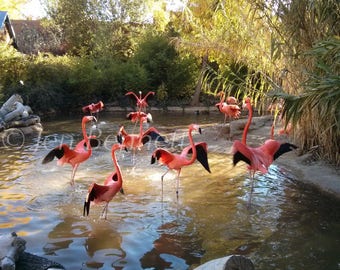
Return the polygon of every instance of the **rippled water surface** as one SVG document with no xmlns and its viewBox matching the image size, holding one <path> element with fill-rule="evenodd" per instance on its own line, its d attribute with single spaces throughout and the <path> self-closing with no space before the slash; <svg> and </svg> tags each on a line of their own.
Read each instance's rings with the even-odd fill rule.
<svg viewBox="0 0 340 270">
<path fill-rule="evenodd" d="M 67 164 L 62 167 L 56 165 L 56 161 L 43 165 L 41 161 L 48 151 L 62 142 L 74 144 L 81 139 L 80 117 L 43 122 L 44 131 L 40 138 L 26 139 L 23 146 L 2 147 L 0 154 L 0 233 L 16 232 L 27 241 L 26 251 L 49 258 L 62 264 L 68 269 L 188 269 L 215 258 L 233 254 L 244 254 L 254 261 L 256 269 L 310 269 L 340 269 L 340 202 L 330 198 L 307 186 L 299 184 L 294 173 L 273 164 L 267 175 L 257 175 L 251 209 L 247 208 L 250 181 L 244 165 L 233 168 L 229 154 L 209 153 L 209 161 L 212 174 L 207 173 L 200 164 L 195 164 L 182 170 L 178 200 L 175 191 L 175 173 L 171 172 L 165 176 L 163 197 L 160 177 L 167 169 L 157 165 L 149 165 L 154 144 L 147 145 L 133 157 L 131 152 L 118 152 L 117 157 L 122 169 L 125 195 L 119 194 L 110 202 L 107 220 L 100 219 L 101 206 L 92 207 L 89 217 L 83 217 L 83 205 L 89 184 L 95 181 L 101 184 L 113 168 L 109 149 L 113 143 L 120 124 L 124 124 L 130 132 L 133 128 L 133 124 L 125 120 L 123 114 L 100 115 L 98 128 L 92 131 L 104 140 L 104 145 L 93 150 L 93 156 L 78 168 L 75 188 L 69 185 L 71 167 Z M 153 125 L 166 134 L 169 140 L 184 133 L 178 131 L 193 122 L 203 125 L 223 121 L 221 115 L 168 114 L 153 114 L 154 121 Z M 199 134 L 195 134 L 195 140 L 199 140 Z"/>
</svg>

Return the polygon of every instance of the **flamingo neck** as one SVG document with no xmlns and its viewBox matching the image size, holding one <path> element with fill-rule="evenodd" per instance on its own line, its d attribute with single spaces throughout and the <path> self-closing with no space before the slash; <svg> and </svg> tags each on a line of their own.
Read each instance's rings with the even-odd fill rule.
<svg viewBox="0 0 340 270">
<path fill-rule="evenodd" d="M 122 184 L 122 177 L 120 167 L 118 163 L 117 159 L 115 155 L 115 153 L 116 152 L 112 151 L 112 160 L 114 165 L 116 169 L 117 176 L 119 177 L 117 177 L 118 181 L 117 179 L 118 184 Z"/>
<path fill-rule="evenodd" d="M 197 151 L 192 137 L 192 131 L 190 128 L 188 133 L 190 145 L 192 146 L 192 155 L 190 160 L 188 160 L 188 164 L 192 164 L 196 159 L 197 155 Z"/>
<path fill-rule="evenodd" d="M 84 120 L 82 123 L 82 129 L 83 137 L 84 139 L 89 153 L 91 153 L 92 149 L 91 148 L 91 144 L 89 142 L 89 137 L 87 136 L 86 129 L 86 123 Z"/>
<path fill-rule="evenodd" d="M 143 133 L 143 117 L 141 117 L 139 118 L 140 124 L 139 136 L 142 137 Z"/>
<path fill-rule="evenodd" d="M 224 93 L 221 92 L 220 97 L 221 95 L 220 102 L 218 104 L 219 107 L 218 107 L 221 112 L 222 110 L 224 97 Z"/>
<path fill-rule="evenodd" d="M 253 112 L 252 107 L 250 103 L 247 103 L 246 105 L 249 113 L 248 114 L 248 120 L 245 126 L 242 137 L 242 143 L 245 144 L 246 144 L 246 140 L 248 131 L 252 120 L 253 114 Z"/>
</svg>

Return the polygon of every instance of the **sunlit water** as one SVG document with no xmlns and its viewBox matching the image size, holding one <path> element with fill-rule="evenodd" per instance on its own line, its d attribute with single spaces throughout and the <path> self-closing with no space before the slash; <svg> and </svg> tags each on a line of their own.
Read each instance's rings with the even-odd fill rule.
<svg viewBox="0 0 340 270">
<path fill-rule="evenodd" d="M 83 205 L 89 184 L 95 181 L 101 184 L 113 168 L 110 153 L 110 149 L 120 124 L 124 124 L 130 132 L 134 126 L 121 115 L 100 115 L 99 126 L 92 131 L 103 139 L 104 145 L 94 149 L 92 157 L 80 166 L 75 177 L 76 184 L 73 188 L 69 185 L 71 167 L 67 164 L 62 167 L 56 165 L 56 161 L 43 165 L 41 161 L 48 151 L 62 142 L 74 144 L 81 139 L 80 118 L 44 122 L 44 132 L 40 138 L 26 139 L 23 145 L 1 148 L 0 191 L 0 233 L 16 232 L 27 241 L 26 251 L 57 261 L 69 269 L 188 269 L 212 259 L 232 254 L 244 254 L 254 261 L 256 269 L 310 269 L 340 269 L 340 202 L 330 198 L 309 187 L 299 183 L 293 173 L 273 164 L 267 175 L 257 175 L 251 209 L 246 208 L 251 184 L 244 165 L 233 168 L 229 154 L 209 153 L 209 161 L 212 174 L 207 173 L 200 164 L 195 164 L 182 170 L 178 199 L 176 199 L 175 173 L 169 172 L 165 177 L 162 197 L 161 176 L 167 170 L 163 167 L 149 164 L 154 144 L 147 145 L 133 157 L 131 152 L 118 152 L 117 156 L 123 173 L 125 195 L 117 194 L 109 205 L 107 221 L 99 218 L 102 206 L 92 206 L 89 217 L 83 217 Z M 155 114 L 153 125 L 161 131 L 168 132 L 168 140 L 177 129 L 184 128 L 190 123 L 206 124 L 223 121 L 221 115 L 185 115 Z"/>
</svg>

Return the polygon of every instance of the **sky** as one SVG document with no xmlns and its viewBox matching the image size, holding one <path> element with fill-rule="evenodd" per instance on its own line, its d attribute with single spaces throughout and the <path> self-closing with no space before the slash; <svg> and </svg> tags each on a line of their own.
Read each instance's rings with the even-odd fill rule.
<svg viewBox="0 0 340 270">
<path fill-rule="evenodd" d="M 40 0 L 30 0 L 28 4 L 26 4 L 24 9 L 23 9 L 22 13 L 26 16 L 33 19 L 38 19 L 44 17 L 45 13 L 45 12 L 40 2 Z M 183 6 L 183 0 L 168 0 L 168 9 L 173 10 L 177 10 L 182 8 Z"/>
<path fill-rule="evenodd" d="M 44 17 L 45 13 L 45 12 L 41 4 L 40 5 L 40 0 L 32 0 L 27 4 L 26 4 L 24 9 L 23 10 L 23 14 L 28 17 L 30 17 L 33 19 L 38 19 Z"/>
</svg>

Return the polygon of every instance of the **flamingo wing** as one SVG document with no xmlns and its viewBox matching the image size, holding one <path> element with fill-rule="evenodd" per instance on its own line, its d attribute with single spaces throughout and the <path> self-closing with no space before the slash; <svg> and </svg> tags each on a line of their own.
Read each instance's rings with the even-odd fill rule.
<svg viewBox="0 0 340 270">
<path fill-rule="evenodd" d="M 207 143 L 205 142 L 198 142 L 200 143 L 196 143 L 195 146 L 197 154 L 197 159 L 206 170 L 210 173 L 211 173 L 208 161 L 207 150 Z M 188 153 L 191 154 L 192 152 L 192 148 L 191 146 L 188 150 Z"/>
<path fill-rule="evenodd" d="M 143 133 L 142 142 L 144 144 L 148 142 L 149 141 L 153 141 L 153 140 L 157 141 L 161 141 L 164 142 L 165 140 L 163 136 L 161 136 L 159 132 L 154 128 L 150 128 Z"/>
<path fill-rule="evenodd" d="M 110 183 L 111 181 L 116 182 L 118 181 L 118 176 L 117 172 L 112 173 L 106 180 L 105 179 L 104 185 L 109 185 L 113 183 Z M 125 195 L 124 191 L 125 190 L 121 187 L 119 191 L 120 191 L 121 194 Z"/>
<path fill-rule="evenodd" d="M 135 122 L 139 120 L 144 117 L 147 117 L 147 114 L 143 112 L 131 112 L 127 114 L 126 117 L 127 119 L 133 121 L 131 122 Z"/>
<path fill-rule="evenodd" d="M 97 147 L 103 145 L 103 141 L 99 139 L 95 138 L 89 138 L 89 142 L 91 147 Z M 78 143 L 75 148 L 75 150 L 85 150 L 85 147 L 87 147 L 87 145 L 84 139 Z"/>
<path fill-rule="evenodd" d="M 145 107 L 149 106 L 148 105 L 146 101 L 149 95 L 156 95 L 154 94 L 156 93 L 151 91 L 147 93 L 141 101 L 141 105 Z"/>
<path fill-rule="evenodd" d="M 117 172 L 115 172 L 111 173 L 105 180 L 104 183 L 105 187 L 107 185 L 113 184 L 111 183 L 118 181 L 118 176 Z"/>
<path fill-rule="evenodd" d="M 245 145 L 239 141 L 237 140 L 238 141 L 234 141 L 232 150 L 233 154 L 233 165 L 235 166 L 239 161 L 243 161 L 249 165 L 251 166 L 251 162 L 253 157 L 253 153 L 252 152 L 247 145 Z"/>
<path fill-rule="evenodd" d="M 158 148 L 153 152 L 151 160 L 151 164 L 154 164 L 156 160 L 158 160 L 160 164 L 164 164 L 166 165 L 171 162 L 174 158 L 174 155 L 170 152 L 164 149 L 160 148 Z"/>
<path fill-rule="evenodd" d="M 279 148 L 274 154 L 273 158 L 274 160 L 276 159 L 283 154 L 291 151 L 298 148 L 297 146 L 289 143 L 285 143 L 281 144 Z"/>
<path fill-rule="evenodd" d="M 103 194 L 109 190 L 109 186 L 105 186 L 96 184 L 97 183 L 92 183 L 90 187 L 89 188 L 88 193 L 86 199 L 84 203 L 83 216 L 87 215 L 89 214 L 90 206 L 91 201 L 93 201 L 98 198 Z"/>
<path fill-rule="evenodd" d="M 233 165 L 235 166 L 239 161 L 243 161 L 249 165 L 251 165 L 251 160 L 245 155 L 241 152 L 240 151 L 236 151 L 233 155 Z"/>
<path fill-rule="evenodd" d="M 44 158 L 42 162 L 42 164 L 45 164 L 51 162 L 56 156 L 59 159 L 63 157 L 65 152 L 64 147 L 67 147 L 67 145 L 61 145 L 51 150 Z"/>
</svg>

